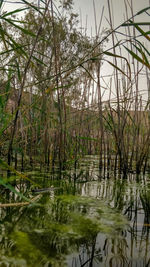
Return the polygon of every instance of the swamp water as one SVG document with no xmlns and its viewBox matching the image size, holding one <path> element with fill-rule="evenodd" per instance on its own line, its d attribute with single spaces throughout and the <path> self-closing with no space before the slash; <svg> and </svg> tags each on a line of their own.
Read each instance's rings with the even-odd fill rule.
<svg viewBox="0 0 150 267">
<path fill-rule="evenodd" d="M 139 182 L 135 179 L 134 175 L 129 175 L 126 179 L 113 177 L 113 175 L 108 178 L 100 178 L 98 167 L 98 161 L 96 157 L 86 157 L 82 162 L 80 170 L 62 173 L 61 180 L 57 179 L 57 173 L 54 177 L 49 173 L 39 173 L 37 170 L 26 175 L 44 188 L 51 188 L 47 190 L 36 192 L 34 185 L 21 181 L 16 185 L 16 189 L 28 198 L 35 198 L 37 201 L 26 206 L 6 207 L 0 208 L 0 266 L 18 266 L 22 267 L 26 266 L 79 267 L 104 267 L 146 267 L 150 266 L 150 238 L 149 234 L 150 228 L 150 176 L 139 177 Z M 13 202 L 20 202 L 19 197 L 12 193 L 5 191 L 1 187 L 0 203 Z"/>
</svg>

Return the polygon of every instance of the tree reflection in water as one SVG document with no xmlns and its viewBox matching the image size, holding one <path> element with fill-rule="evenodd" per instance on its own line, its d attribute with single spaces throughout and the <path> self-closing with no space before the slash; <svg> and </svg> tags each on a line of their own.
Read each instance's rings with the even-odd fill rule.
<svg viewBox="0 0 150 267">
<path fill-rule="evenodd" d="M 132 267 L 136 266 L 140 267 L 149 266 L 150 262 L 150 245 L 149 241 L 150 217 L 150 184 L 147 178 L 147 182 L 143 182 L 143 180 L 137 183 L 135 177 L 128 177 L 128 179 L 110 180 L 108 179 L 102 180 L 99 183 L 95 182 L 85 184 L 82 188 L 82 192 L 83 196 L 88 195 L 108 201 L 112 208 L 116 209 L 123 214 L 128 218 L 129 224 L 127 228 L 116 235 L 107 237 L 100 234 L 97 237 L 96 243 L 97 243 L 100 249 L 101 253 L 101 260 L 96 264 L 96 258 L 93 266 L 132 266 Z M 79 266 L 77 262 L 77 266 Z"/>
<path fill-rule="evenodd" d="M 0 232 L 0 247 L 1 251 L 0 260 L 0 265 L 5 264 L 9 266 L 40 266 L 50 266 L 87 267 L 110 266 L 115 267 L 129 266 L 148 267 L 150 263 L 150 246 L 149 242 L 150 214 L 150 184 L 148 180 L 141 180 L 138 183 L 132 176 L 125 179 L 102 179 L 98 181 L 91 181 L 83 183 L 78 182 L 71 187 L 75 195 L 66 194 L 66 187 L 59 190 L 54 193 L 50 192 L 42 195 L 40 201 L 35 205 L 31 205 L 27 207 L 22 207 L 4 208 L 0 210 L 0 219 L 1 223 Z M 1 202 L 11 202 L 18 201 L 14 194 L 7 191 L 1 195 Z M 21 185 L 22 192 L 28 196 L 32 191 Z M 69 191 L 69 187 L 67 187 L 67 194 Z"/>
</svg>

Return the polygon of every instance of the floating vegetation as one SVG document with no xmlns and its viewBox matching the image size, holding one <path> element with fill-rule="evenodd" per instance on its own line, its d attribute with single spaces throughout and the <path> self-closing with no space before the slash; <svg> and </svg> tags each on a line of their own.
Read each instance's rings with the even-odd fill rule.
<svg viewBox="0 0 150 267">
<path fill-rule="evenodd" d="M 135 14 L 132 0 L 124 0 L 124 21 L 115 28 L 113 24 L 113 8 L 110 0 L 106 1 L 108 10 L 108 30 L 100 26 L 103 21 L 104 7 L 101 11 L 100 25 L 97 25 L 95 2 L 92 1 L 95 20 L 95 37 L 88 36 L 87 30 L 79 26 L 78 15 L 73 12 L 73 0 L 60 1 L 59 8 L 53 0 L 41 1 L 31 1 L 20 0 L 18 4 L 23 4 L 23 8 L 17 8 L 10 12 L 3 9 L 6 1 L 0 0 L 0 37 L 1 41 L 0 52 L 1 59 L 0 64 L 0 184 L 0 266 L 51 266 L 96 267 L 105 262 L 105 266 L 132 266 L 137 264 L 141 267 L 149 266 L 150 261 L 149 254 L 150 199 L 149 184 L 140 174 L 147 175 L 150 169 L 150 85 L 149 72 L 150 68 L 148 47 L 150 41 L 148 28 L 149 24 L 149 4 Z M 101 68 L 108 65 L 113 69 L 105 77 Z M 144 77 L 145 87 L 141 81 Z M 110 40 L 110 48 L 106 45 Z M 125 37 L 122 41 L 120 34 Z"/>
<path fill-rule="evenodd" d="M 8 260 L 14 264 L 14 254 L 15 256 L 15 261 L 26 261 L 27 266 L 32 266 L 38 263 L 40 267 L 44 263 L 48 262 L 54 266 L 57 266 L 58 262 L 65 261 L 65 255 L 70 254 L 74 251 L 78 251 L 79 247 L 85 244 L 92 244 L 93 240 L 95 240 L 99 232 L 110 235 L 116 231 L 117 235 L 119 235 L 119 231 L 122 231 L 127 224 L 127 220 L 114 209 L 110 207 L 103 201 L 91 198 L 69 195 L 64 195 L 56 196 L 53 200 L 49 198 L 49 194 L 44 194 L 38 206 L 31 206 L 26 208 L 25 217 L 23 213 L 20 219 L 13 228 L 9 234 L 9 239 L 12 245 L 8 248 L 9 252 Z"/>
</svg>

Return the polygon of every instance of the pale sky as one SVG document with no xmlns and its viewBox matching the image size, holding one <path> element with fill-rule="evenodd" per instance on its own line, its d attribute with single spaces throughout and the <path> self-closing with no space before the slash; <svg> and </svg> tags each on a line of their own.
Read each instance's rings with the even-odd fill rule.
<svg viewBox="0 0 150 267">
<path fill-rule="evenodd" d="M 88 18 L 88 25 L 87 25 L 89 30 L 90 30 L 92 26 L 93 30 L 94 33 L 94 27 L 95 29 L 94 23 L 94 17 L 93 4 L 93 0 L 74 0 L 74 8 L 75 12 L 83 14 L 82 15 L 83 28 L 85 26 L 86 22 L 86 15 Z M 125 9 L 124 0 L 110 0 L 111 4 L 112 2 L 114 17 L 114 25 L 115 27 L 123 22 L 124 20 L 123 18 L 125 14 Z M 104 10 L 103 25 L 106 28 L 108 24 L 106 18 L 108 18 L 108 11 L 107 0 L 94 0 L 95 4 L 96 11 L 97 23 L 99 23 L 101 17 L 102 9 L 104 6 Z M 7 11 L 25 6 L 22 4 L 18 4 L 22 2 L 21 0 L 4 0 L 4 4 L 3 6 L 6 11 Z M 131 0 L 133 1 L 133 5 L 134 13 L 150 5 L 150 0 Z M 38 4 L 39 0 L 34 0 L 35 4 L 37 2 Z M 34 1 L 26 0 L 30 3 Z M 55 0 L 56 3 L 59 0 Z M 143 20 L 144 16 L 142 16 Z M 130 2 L 130 0 L 127 1 Z"/>
<path fill-rule="evenodd" d="M 79 14 L 80 26 L 80 28 L 82 23 L 82 28 L 85 28 L 87 22 L 87 34 L 90 36 L 95 36 L 95 22 L 94 15 L 93 0 L 74 0 L 74 12 L 78 13 Z M 131 0 L 110 0 L 111 6 L 112 11 L 113 9 L 113 20 L 114 28 L 121 24 L 125 21 L 125 6 L 124 1 L 128 2 L 128 13 L 130 18 L 131 14 L 129 6 Z M 101 30 L 104 28 L 111 28 L 109 27 L 108 18 L 109 18 L 108 13 L 108 7 L 107 0 L 94 0 L 95 4 L 96 16 L 97 26 L 98 28 L 101 17 L 103 8 L 104 8 Z M 3 11 L 10 11 L 17 8 L 24 7 L 24 5 L 22 4 L 18 4 L 22 2 L 22 0 L 21 0 L 4 0 L 3 9 L 2 7 L 1 13 L 3 13 Z M 134 14 L 141 10 L 150 5 L 150 0 L 132 0 L 133 3 L 133 12 Z M 148 17 L 149 16 L 143 13 L 142 15 L 136 17 L 135 20 L 138 21 L 147 21 Z M 38 4 L 40 0 L 26 0 L 30 3 L 34 2 Z M 54 0 L 54 3 L 58 3 L 60 1 L 58 0 Z"/>
<path fill-rule="evenodd" d="M 87 20 L 88 34 L 91 35 L 91 31 L 93 36 L 95 35 L 95 22 L 94 15 L 93 0 L 75 0 L 74 2 L 75 6 L 75 10 L 80 14 L 82 15 L 82 27 L 84 28 L 86 25 L 86 18 L 87 16 Z M 114 27 L 116 27 L 122 23 L 124 22 L 125 10 L 124 0 L 113 0 L 109 1 L 112 3 L 111 5 L 114 15 Z M 107 20 L 108 18 L 108 9 L 107 0 L 95 0 L 95 4 L 96 14 L 97 25 L 99 25 L 99 24 L 101 17 L 103 6 L 104 10 L 102 24 L 102 28 L 109 28 L 109 25 Z M 144 8 L 149 6 L 149 0 L 133 0 L 133 8 L 134 13 L 135 13 Z M 143 20 L 147 17 L 143 15 L 139 18 L 137 16 L 136 20 L 141 19 Z M 129 16 L 131 16 L 131 14 L 129 11 Z"/>
<path fill-rule="evenodd" d="M 87 22 L 87 34 L 94 37 L 95 35 L 95 24 L 94 15 L 93 0 L 74 0 L 74 12 L 78 13 L 79 15 L 79 20 L 83 22 L 81 23 L 80 21 L 80 27 L 85 28 L 86 26 L 86 20 Z M 121 24 L 126 20 L 125 17 L 125 7 L 124 0 L 110 0 L 111 6 L 111 10 L 113 10 L 113 22 L 114 28 Z M 101 31 L 104 27 L 105 28 L 109 29 L 108 14 L 108 7 L 107 0 L 94 0 L 95 4 L 96 16 L 97 25 L 98 27 L 100 21 L 103 8 L 104 6 L 104 11 L 103 15 Z M 20 5 L 19 2 L 23 2 L 20 0 L 4 0 L 4 4 L 1 13 L 3 13 L 3 11 L 9 11 L 17 8 L 24 7 L 24 5 Z M 133 12 L 134 14 L 143 9 L 149 6 L 150 6 L 150 0 L 132 0 L 133 5 Z M 149 18 L 148 15 L 143 13 L 135 18 L 135 21 L 139 22 L 148 21 Z M 109 65 L 105 63 L 102 69 L 102 75 L 110 74 L 112 73 L 112 69 Z M 140 76 L 140 81 L 142 88 L 142 90 L 146 90 L 147 85 L 146 80 L 144 76 Z M 128 3 L 128 17 L 132 16 L 129 5 L 130 5 L 131 1 L 131 0 L 126 0 L 126 3 Z M 107 45 L 107 47 L 111 47 L 112 46 L 111 39 L 110 41 Z M 39 0 L 34 0 L 34 4 L 35 3 L 38 3 Z M 118 38 L 123 39 L 125 38 L 120 35 Z M 55 3 L 58 3 L 58 0 L 55 0 Z M 33 1 L 28 0 L 28 2 L 33 2 Z M 145 26 L 144 28 L 142 29 L 147 30 Z M 149 13 L 150 15 L 150 11 L 149 9 Z M 105 81 L 108 82 L 108 80 Z M 107 91 L 106 94 L 107 96 Z"/>
</svg>

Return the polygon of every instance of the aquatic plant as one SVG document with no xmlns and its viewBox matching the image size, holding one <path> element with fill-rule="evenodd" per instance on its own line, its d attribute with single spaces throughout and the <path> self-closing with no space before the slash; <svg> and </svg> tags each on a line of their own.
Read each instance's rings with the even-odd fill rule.
<svg viewBox="0 0 150 267">
<path fill-rule="evenodd" d="M 147 104 L 143 104 L 140 94 L 139 82 L 140 72 L 145 69 L 145 76 L 149 82 L 149 52 L 145 44 L 138 40 L 139 35 L 149 43 L 149 31 L 142 28 L 149 25 L 149 22 L 135 22 L 135 18 L 137 18 L 142 14 L 147 14 L 149 7 L 143 9 L 134 14 L 132 4 L 130 8 L 131 17 L 129 19 L 127 4 L 125 0 L 126 21 L 114 29 L 112 21 L 113 16 L 110 1 L 108 1 L 109 19 L 110 30 L 100 33 L 100 27 L 95 22 L 96 34 L 95 38 L 91 38 L 77 30 L 77 14 L 73 14 L 72 1 L 67 1 L 64 6 L 61 2 L 62 18 L 55 9 L 54 1 L 47 1 L 45 5 L 38 6 L 22 0 L 26 6 L 9 12 L 2 12 L 0 16 L 1 22 L 0 38 L 2 43 L 1 50 L 1 75 L 3 79 L 0 85 L 0 121 L 1 125 L 0 136 L 0 155 L 3 160 L 0 165 L 8 170 L 8 177 L 10 173 L 10 168 L 19 169 L 23 172 L 26 169 L 32 169 L 38 166 L 41 170 L 45 167 L 52 171 L 58 166 L 59 178 L 62 178 L 62 170 L 74 168 L 76 174 L 81 158 L 88 154 L 99 154 L 99 169 L 105 173 L 110 170 L 118 170 L 122 173 L 147 171 L 149 167 L 149 145 L 150 139 L 149 106 L 149 86 L 147 91 L 148 95 Z M 103 88 L 101 84 L 101 66 L 104 61 L 113 67 L 114 71 L 113 83 L 106 87 L 109 91 L 109 101 L 103 101 Z M 105 43 L 112 37 L 112 45 L 111 49 L 105 49 Z M 124 34 L 124 42 L 117 39 L 120 34 Z M 5 2 L 1 1 L 0 10 Z M 115 91 L 116 97 L 111 98 Z M 22 18 L 18 15 L 25 13 Z M 124 55 L 123 48 L 128 54 Z M 125 33 L 120 32 L 125 28 Z"/>
</svg>

